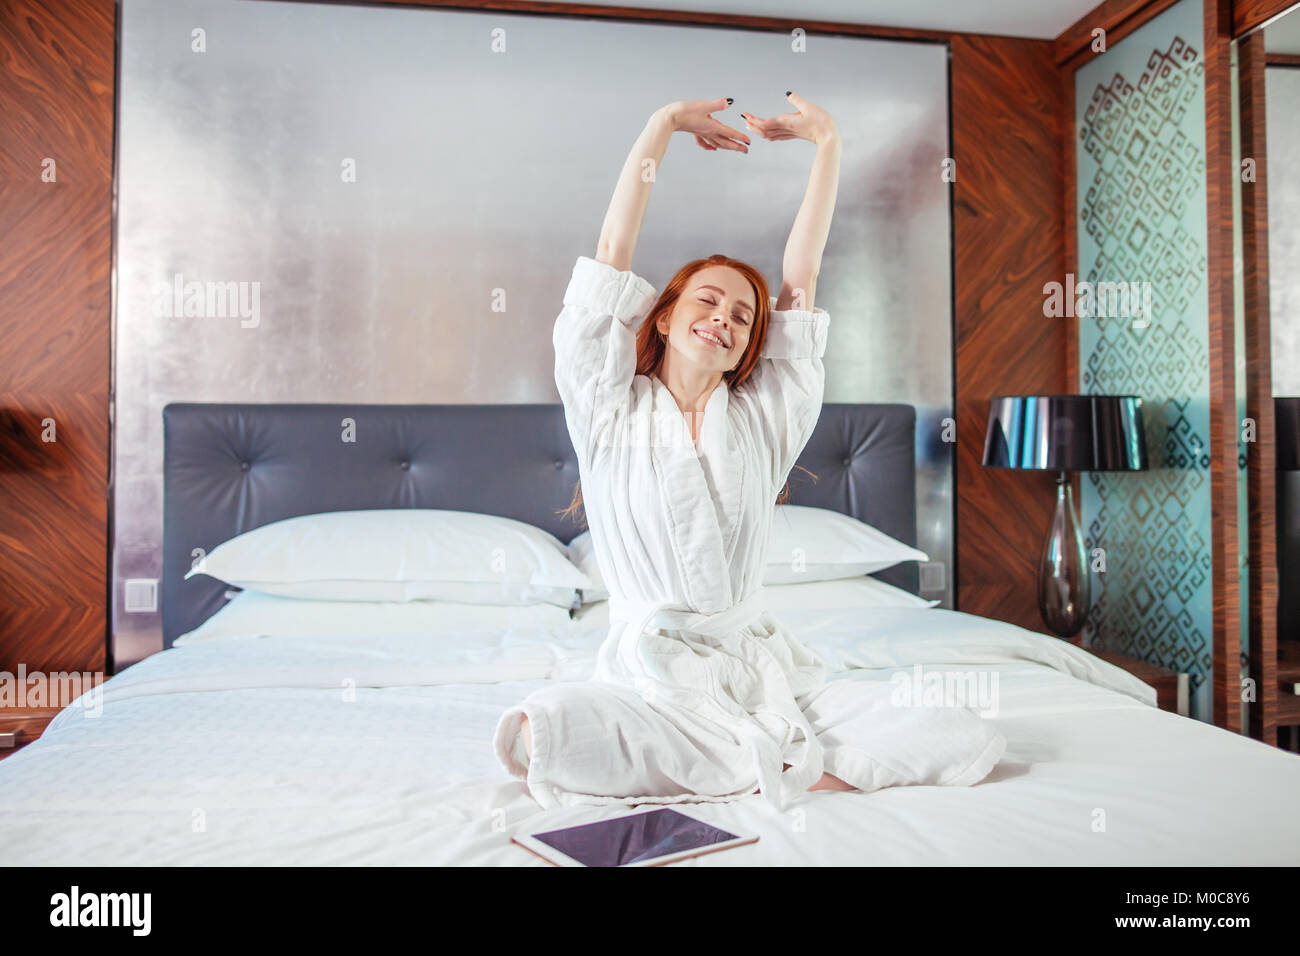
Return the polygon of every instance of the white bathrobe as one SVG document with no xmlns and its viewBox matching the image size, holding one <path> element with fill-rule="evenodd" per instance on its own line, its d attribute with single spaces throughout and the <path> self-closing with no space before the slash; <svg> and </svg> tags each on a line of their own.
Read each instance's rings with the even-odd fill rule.
<svg viewBox="0 0 1300 956">
<path fill-rule="evenodd" d="M 824 310 L 774 310 L 759 361 L 751 376 L 734 392 L 721 382 L 706 402 L 697 449 L 688 424 L 667 387 L 655 377 L 635 374 L 637 329 L 658 298 L 647 280 L 584 256 L 578 258 L 554 328 L 555 376 L 576 455 L 595 556 L 610 594 L 610 626 L 590 682 L 557 684 L 536 692 L 501 716 L 493 747 L 506 771 L 524 779 L 541 806 L 735 800 L 759 790 L 780 810 L 829 772 L 864 791 L 902 784 L 970 785 L 987 775 L 1006 746 L 994 726 L 966 708 L 891 708 L 887 682 L 827 681 L 824 662 L 764 609 L 762 578 L 775 501 L 820 417 L 829 316 Z M 521 715 L 527 714 L 534 752 L 526 768 L 515 757 Z"/>
</svg>

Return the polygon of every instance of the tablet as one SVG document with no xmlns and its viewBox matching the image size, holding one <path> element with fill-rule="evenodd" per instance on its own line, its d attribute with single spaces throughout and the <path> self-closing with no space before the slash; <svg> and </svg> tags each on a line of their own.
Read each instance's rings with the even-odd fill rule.
<svg viewBox="0 0 1300 956">
<path fill-rule="evenodd" d="M 585 824 L 512 836 L 512 840 L 555 865 L 566 866 L 656 866 L 736 846 L 757 842 L 758 836 L 741 831 L 734 827 L 720 828 L 674 808 L 651 806 L 626 815 Z"/>
</svg>

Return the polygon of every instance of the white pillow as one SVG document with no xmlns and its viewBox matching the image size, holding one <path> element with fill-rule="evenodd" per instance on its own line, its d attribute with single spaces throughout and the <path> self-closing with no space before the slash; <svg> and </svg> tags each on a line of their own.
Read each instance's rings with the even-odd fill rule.
<svg viewBox="0 0 1300 956">
<path fill-rule="evenodd" d="M 562 541 L 530 524 L 496 515 L 433 509 L 382 509 L 316 513 L 282 520 L 251 530 L 219 545 L 186 575 L 207 574 L 235 587 L 288 597 L 332 601 L 398 602 L 420 600 L 499 605 L 523 605 L 542 602 L 569 609 L 577 604 L 579 590 L 593 583 L 569 561 Z"/>
<path fill-rule="evenodd" d="M 764 597 L 767 609 L 774 612 L 820 610 L 835 611 L 883 608 L 910 608 L 927 609 L 937 606 L 941 601 L 921 598 L 905 590 L 867 576 L 854 578 L 769 586 L 764 586 Z M 607 599 L 585 604 L 574 615 L 573 621 L 579 626 L 609 628 L 609 605 Z"/>
<path fill-rule="evenodd" d="M 490 630 L 568 628 L 572 627 L 569 611 L 546 603 L 523 606 L 497 606 L 416 600 L 407 602 L 371 602 L 319 601 L 282 597 L 251 590 L 239 592 L 198 627 L 177 637 L 173 643 L 178 646 L 224 639 L 313 636 L 362 638 L 375 634 L 421 634 L 434 638 L 468 630 Z"/>
<path fill-rule="evenodd" d="M 763 581 L 765 586 L 831 580 L 861 576 L 910 560 L 929 561 L 926 554 L 853 517 L 829 509 L 792 505 L 776 505 Z"/>
<path fill-rule="evenodd" d="M 776 505 L 763 580 L 764 586 L 822 581 L 864 576 L 908 560 L 928 561 L 928 555 L 897 540 L 866 523 L 832 510 L 805 506 Z M 582 604 L 608 599 L 609 595 L 595 558 L 589 530 L 570 541 L 567 549 L 570 560 L 593 582 L 591 587 L 582 589 Z"/>
<path fill-rule="evenodd" d="M 937 599 L 924 599 L 906 590 L 868 576 L 850 578 L 769 586 L 764 587 L 766 604 L 769 610 L 840 609 L 859 609 L 888 607 L 911 608 L 933 608 L 942 602 Z"/>
</svg>

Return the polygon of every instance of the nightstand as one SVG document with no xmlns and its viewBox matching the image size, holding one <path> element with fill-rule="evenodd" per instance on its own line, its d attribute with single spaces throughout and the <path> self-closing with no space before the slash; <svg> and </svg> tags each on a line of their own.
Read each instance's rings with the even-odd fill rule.
<svg viewBox="0 0 1300 956">
<path fill-rule="evenodd" d="M 1105 661 L 1123 669 L 1155 689 L 1157 693 L 1157 704 L 1160 709 L 1186 716 L 1186 705 L 1179 707 L 1179 686 L 1187 677 L 1176 671 L 1132 657 L 1103 649 L 1084 647 L 1079 636 L 1067 640 L 1072 644 Z"/>
<path fill-rule="evenodd" d="M 26 744 L 38 738 L 44 731 L 49 722 L 60 712 L 61 708 L 55 707 L 0 707 L 0 759 L 12 754 Z"/>
</svg>

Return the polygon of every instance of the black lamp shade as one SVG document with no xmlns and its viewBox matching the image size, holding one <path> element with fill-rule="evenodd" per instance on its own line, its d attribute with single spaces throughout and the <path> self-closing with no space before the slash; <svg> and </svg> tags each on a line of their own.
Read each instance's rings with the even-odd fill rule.
<svg viewBox="0 0 1300 956">
<path fill-rule="evenodd" d="M 989 467 L 1074 471 L 1145 470 L 1148 466 L 1140 396 L 1082 395 L 1045 395 L 1037 396 L 996 396 L 991 403 L 982 464 Z"/>
</svg>

